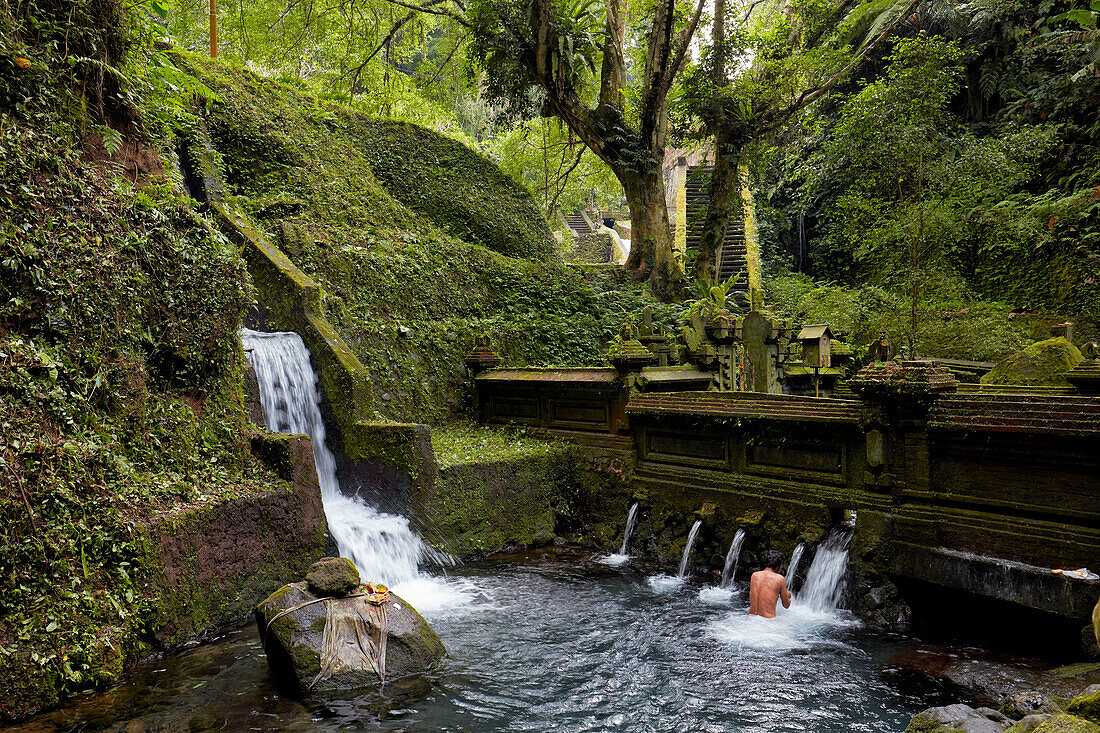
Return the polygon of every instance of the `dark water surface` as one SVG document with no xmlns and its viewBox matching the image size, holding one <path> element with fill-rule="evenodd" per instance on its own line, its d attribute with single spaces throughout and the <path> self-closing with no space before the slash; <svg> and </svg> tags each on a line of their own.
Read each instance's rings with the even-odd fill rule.
<svg viewBox="0 0 1100 733">
<path fill-rule="evenodd" d="M 544 552 L 509 556 L 460 567 L 446 581 L 424 580 L 397 589 L 422 610 L 450 651 L 443 668 L 429 678 L 388 683 L 384 692 L 331 701 L 297 696 L 272 684 L 255 628 L 250 626 L 133 671 L 117 689 L 74 701 L 23 726 L 30 731 L 680 731 L 902 731 L 914 713 L 938 701 L 910 686 L 888 661 L 912 641 L 873 634 L 840 616 L 795 607 L 771 621 L 746 616 L 746 598 L 671 580 L 655 584 L 629 566 L 613 569 L 576 553 Z"/>
</svg>

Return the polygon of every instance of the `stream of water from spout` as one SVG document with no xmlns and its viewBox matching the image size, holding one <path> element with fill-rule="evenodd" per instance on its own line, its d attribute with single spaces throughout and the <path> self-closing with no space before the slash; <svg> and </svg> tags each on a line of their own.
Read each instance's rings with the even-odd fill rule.
<svg viewBox="0 0 1100 733">
<path fill-rule="evenodd" d="M 685 578 L 686 576 L 691 550 L 699 530 L 702 524 L 702 520 L 698 519 L 694 523 L 689 532 L 686 545 L 678 571 L 677 577 L 681 579 Z"/>
<path fill-rule="evenodd" d="M 241 336 L 244 347 L 251 350 L 251 361 L 257 376 L 265 420 L 271 430 L 283 433 L 298 433 L 310 436 L 329 531 L 336 542 L 340 553 L 354 562 L 364 580 L 381 581 L 391 586 L 418 578 L 418 565 L 429 550 L 403 517 L 378 511 L 359 498 L 343 494 L 337 476 L 336 460 L 326 443 L 326 434 L 320 411 L 320 393 L 308 350 L 298 334 L 285 332 L 265 333 L 242 329 Z"/>
<path fill-rule="evenodd" d="M 628 512 L 624 535 L 619 554 L 625 556 L 629 553 L 627 553 L 630 536 L 634 528 L 639 507 L 639 502 L 635 502 L 631 506 Z"/>
<path fill-rule="evenodd" d="M 745 538 L 745 532 L 741 527 L 736 532 L 726 557 L 720 581 L 720 588 L 728 588 L 734 580 L 739 559 L 741 548 Z"/>
<path fill-rule="evenodd" d="M 804 543 L 799 542 L 792 553 L 787 574 L 787 581 L 788 589 L 793 595 L 794 587 L 795 577 L 805 549 Z"/>
<path fill-rule="evenodd" d="M 847 569 L 850 543 L 853 535 L 853 527 L 849 525 L 843 525 L 832 528 L 822 542 L 818 545 L 798 598 L 799 604 L 815 611 L 828 612 L 835 610 L 838 606 L 845 588 L 845 577 Z"/>
</svg>

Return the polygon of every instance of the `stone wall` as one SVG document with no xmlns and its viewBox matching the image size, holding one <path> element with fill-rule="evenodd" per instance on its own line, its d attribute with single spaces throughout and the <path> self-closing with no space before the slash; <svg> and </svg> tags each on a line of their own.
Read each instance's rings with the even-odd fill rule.
<svg viewBox="0 0 1100 733">
<path fill-rule="evenodd" d="M 269 435 L 257 439 L 254 451 L 272 465 L 291 483 L 290 489 L 249 494 L 156 517 L 140 529 L 148 567 L 146 590 L 156 609 L 151 626 L 157 648 L 168 649 L 250 615 L 257 602 L 291 579 L 302 577 L 310 564 L 324 555 L 327 529 L 310 440 L 304 436 Z"/>
<path fill-rule="evenodd" d="M 485 419 L 500 419 L 493 405 L 540 407 L 520 420 L 587 445 L 621 451 L 623 439 L 631 441 L 633 460 L 621 511 L 632 497 L 644 504 L 638 541 L 659 557 L 672 562 L 694 518 L 705 518 L 697 558 L 714 568 L 738 526 L 750 533 L 746 548 L 767 544 L 789 553 L 798 542 L 814 540 L 849 509 L 857 512 L 852 562 L 861 584 L 876 591 L 851 601 L 865 615 L 887 625 L 899 617 L 898 589 L 940 586 L 1085 624 L 1100 593 L 1100 583 L 1052 573 L 1051 569 L 1100 568 L 1100 455 L 1100 398 L 1021 395 L 957 395 L 951 375 L 931 362 L 890 362 L 865 370 L 852 382 L 861 399 L 845 400 L 734 392 L 630 394 L 607 395 L 605 410 L 622 410 L 622 418 L 600 435 L 595 420 L 582 431 L 541 418 L 555 400 L 577 402 L 575 382 L 565 378 L 557 388 L 545 376 L 533 383 L 517 378 L 479 379 L 479 397 Z M 595 404 L 574 404 L 574 408 L 601 415 Z M 600 401 L 596 390 L 588 390 L 586 401 Z"/>
</svg>

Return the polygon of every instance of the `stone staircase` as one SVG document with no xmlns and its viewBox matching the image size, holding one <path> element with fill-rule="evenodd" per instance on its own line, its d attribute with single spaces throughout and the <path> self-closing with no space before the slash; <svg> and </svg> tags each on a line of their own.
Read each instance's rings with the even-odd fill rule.
<svg viewBox="0 0 1100 733">
<path fill-rule="evenodd" d="M 715 263 L 718 282 L 724 282 L 731 277 L 738 276 L 738 280 L 730 291 L 747 295 L 749 287 L 747 274 L 748 257 L 743 220 L 729 222 L 723 243 L 717 254 Z M 686 213 L 686 246 L 688 250 L 698 250 L 706 217 L 709 198 L 708 191 L 713 171 L 713 166 L 700 166 L 689 169 L 685 183 Z"/>
<path fill-rule="evenodd" d="M 585 237 L 593 231 L 584 216 L 579 209 L 565 215 L 564 217 L 568 226 L 576 237 Z"/>
</svg>

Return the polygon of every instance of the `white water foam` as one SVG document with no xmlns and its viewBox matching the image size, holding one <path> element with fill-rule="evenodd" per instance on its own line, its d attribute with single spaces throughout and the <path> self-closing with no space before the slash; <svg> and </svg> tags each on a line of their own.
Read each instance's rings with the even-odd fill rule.
<svg viewBox="0 0 1100 733">
<path fill-rule="evenodd" d="M 721 642 L 732 645 L 744 650 L 755 650 L 773 652 L 788 652 L 826 646 L 845 647 L 843 643 L 830 638 L 828 634 L 833 630 L 859 625 L 857 621 L 839 614 L 816 611 L 805 606 L 794 605 L 789 609 L 778 607 L 775 619 L 748 614 L 745 610 L 737 609 L 711 620 L 707 625 L 708 634 Z"/>
<path fill-rule="evenodd" d="M 251 360 L 259 382 L 262 407 L 267 425 L 277 432 L 306 434 L 311 438 L 328 528 L 336 542 L 341 555 L 349 558 L 355 563 L 363 580 L 379 581 L 393 587 L 412 581 L 435 584 L 443 596 L 447 595 L 438 579 L 431 580 L 419 574 L 419 564 L 431 551 L 410 527 L 407 518 L 379 511 L 358 498 L 342 494 L 337 477 L 335 458 L 326 443 L 325 429 L 320 412 L 320 393 L 308 350 L 298 334 L 288 332 L 264 333 L 243 329 L 240 335 L 245 348 L 251 350 Z"/>
<path fill-rule="evenodd" d="M 647 577 L 647 583 L 651 589 L 658 593 L 664 594 L 674 592 L 680 588 L 685 583 L 685 578 L 678 576 L 663 574 Z"/>
<path fill-rule="evenodd" d="M 631 555 L 616 553 L 609 555 L 597 559 L 597 562 L 607 565 L 617 567 L 623 565 L 631 559 Z"/>
<path fill-rule="evenodd" d="M 698 600 L 704 604 L 718 606 L 728 606 L 739 593 L 737 590 L 718 586 L 708 586 L 701 589 L 698 594 Z"/>
</svg>

